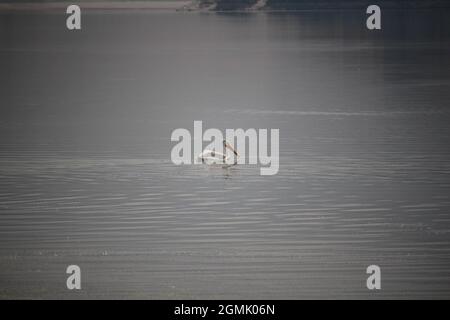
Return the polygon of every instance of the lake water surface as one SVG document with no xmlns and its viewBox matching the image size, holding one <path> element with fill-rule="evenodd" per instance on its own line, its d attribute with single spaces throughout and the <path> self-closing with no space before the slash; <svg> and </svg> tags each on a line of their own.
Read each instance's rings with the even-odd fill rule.
<svg viewBox="0 0 450 320">
<path fill-rule="evenodd" d="M 450 11 L 383 12 L 382 31 L 367 31 L 364 11 L 245 14 L 179 13 L 140 11 L 93 11 L 82 14 L 82 31 L 70 32 L 65 27 L 65 14 L 51 13 L 0 12 L 0 298 L 126 298 L 181 299 L 384 298 L 450 298 Z M 228 169 L 172 165 L 170 133 L 177 128 L 193 129 L 193 120 L 202 120 L 205 128 L 280 128 L 280 170 L 276 176 L 261 176 L 257 165 L 240 165 Z M 66 290 L 66 268 L 71 263 L 82 267 L 82 291 Z M 382 271 L 382 290 L 375 292 L 366 289 L 366 266 L 379 265 Z"/>
</svg>

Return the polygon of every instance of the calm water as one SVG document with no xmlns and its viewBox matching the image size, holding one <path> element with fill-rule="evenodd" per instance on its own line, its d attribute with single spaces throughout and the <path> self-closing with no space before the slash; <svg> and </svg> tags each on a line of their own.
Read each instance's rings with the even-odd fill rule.
<svg viewBox="0 0 450 320">
<path fill-rule="evenodd" d="M 445 298 L 450 298 L 450 37 L 449 12 L 383 12 L 383 31 L 366 31 L 364 11 L 281 14 L 240 14 L 158 13 L 129 11 L 125 12 L 90 12 L 83 15 L 82 32 L 66 31 L 64 13 L 0 13 L 0 298 Z M 177 128 L 193 129 L 193 120 L 203 120 L 205 128 L 280 128 L 280 172 L 274 176 L 259 176 L 259 167 L 242 165 L 228 169 L 173 165 L 170 160 L 170 133 Z M 67 291 L 65 267 L 77 263 L 82 269 L 82 291 Z M 374 292 L 366 290 L 366 266 L 375 264 L 382 268 L 382 291 Z"/>
</svg>

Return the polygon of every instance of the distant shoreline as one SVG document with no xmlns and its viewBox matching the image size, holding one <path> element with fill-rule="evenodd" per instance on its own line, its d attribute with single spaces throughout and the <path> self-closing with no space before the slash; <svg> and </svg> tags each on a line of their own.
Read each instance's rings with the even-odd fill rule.
<svg viewBox="0 0 450 320">
<path fill-rule="evenodd" d="M 334 7 L 330 7 L 318 5 L 312 6 L 306 2 L 303 7 L 292 8 L 274 7 L 246 8 L 226 10 L 220 9 L 213 6 L 202 6 L 197 2 L 190 0 L 173 0 L 165 1 L 157 0 L 143 1 L 139 0 L 117 1 L 97 0 L 91 1 L 82 0 L 66 1 L 55 1 L 50 0 L 42 2 L 0 2 L 0 12 L 17 11 L 29 11 L 33 12 L 46 11 L 58 11 L 65 10 L 70 4 L 78 4 L 82 9 L 93 10 L 141 10 L 164 11 L 199 12 L 246 13 L 287 13 L 311 11 L 359 10 L 362 8 L 345 5 Z M 412 5 L 398 6 L 381 2 L 384 10 L 419 10 L 450 9 L 450 4 L 445 4 L 441 1 L 436 1 L 417 6 Z"/>
<path fill-rule="evenodd" d="M 173 0 L 171 1 L 88 1 L 76 1 L 54 2 L 50 2 L 34 3 L 30 2 L 12 3 L 0 3 L 0 11 L 44 11 L 63 10 L 72 4 L 78 4 L 82 9 L 105 10 L 119 10 L 132 9 L 139 10 L 137 9 L 148 10 L 171 10 L 169 11 L 181 10 L 188 7 L 193 2 L 188 0 Z"/>
</svg>

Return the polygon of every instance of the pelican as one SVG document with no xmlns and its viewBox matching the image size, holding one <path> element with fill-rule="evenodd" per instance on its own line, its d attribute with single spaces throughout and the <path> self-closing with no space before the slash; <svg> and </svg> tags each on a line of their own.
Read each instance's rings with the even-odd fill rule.
<svg viewBox="0 0 450 320">
<path fill-rule="evenodd" d="M 233 157 L 235 162 L 231 165 L 236 165 L 237 163 L 238 152 L 225 140 L 223 140 L 223 144 L 224 152 L 226 153 L 221 153 L 214 150 L 205 149 L 205 150 L 198 155 L 198 159 L 202 161 L 202 163 L 211 164 L 222 164 L 229 165 L 228 160 L 232 159 Z M 232 151 L 233 155 L 227 155 L 227 149 Z M 234 154 L 237 157 L 235 159 Z"/>
</svg>

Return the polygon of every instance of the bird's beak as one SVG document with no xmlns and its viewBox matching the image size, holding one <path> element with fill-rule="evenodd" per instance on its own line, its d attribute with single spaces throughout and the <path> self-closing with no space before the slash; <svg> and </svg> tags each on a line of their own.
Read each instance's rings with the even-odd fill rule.
<svg viewBox="0 0 450 320">
<path fill-rule="evenodd" d="M 227 142 L 226 147 L 227 147 L 237 156 L 239 156 L 236 150 L 228 143 Z"/>
</svg>

